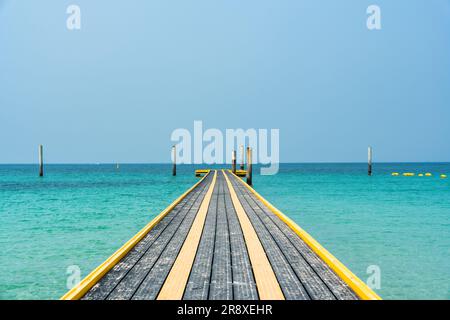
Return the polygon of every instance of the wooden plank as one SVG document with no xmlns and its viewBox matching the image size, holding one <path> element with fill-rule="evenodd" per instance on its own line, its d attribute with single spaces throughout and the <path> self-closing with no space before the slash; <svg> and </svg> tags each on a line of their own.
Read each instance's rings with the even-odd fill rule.
<svg viewBox="0 0 450 320">
<path fill-rule="evenodd" d="M 207 183 L 204 179 L 195 189 L 191 192 L 165 217 L 157 225 L 117 264 L 95 285 L 87 292 L 83 299 L 92 300 L 101 300 L 106 299 L 111 292 L 133 267 L 144 255 L 150 248 L 153 244 L 166 229 L 167 227 L 179 213 L 187 208 L 187 206 L 192 205 L 192 201 L 196 199 L 202 191 Z"/>
<path fill-rule="evenodd" d="M 216 227 L 218 193 L 218 188 L 215 188 L 206 219 L 204 228 L 196 256 L 186 288 L 183 299 L 190 300 L 204 300 L 208 299 L 211 274 L 212 263 L 214 251 Z"/>
<path fill-rule="evenodd" d="M 266 230 L 270 233 L 286 259 L 289 263 L 303 286 L 306 290 L 311 299 L 318 300 L 335 300 L 336 298 L 325 283 L 285 235 L 278 227 L 264 212 L 259 205 L 259 203 L 252 198 L 250 193 L 241 184 L 236 184 L 235 187 L 241 199 L 245 200 L 249 206 L 251 206 L 255 213 L 255 219 L 258 219 L 265 226 Z"/>
<path fill-rule="evenodd" d="M 233 298 L 236 300 L 258 300 L 258 294 L 252 268 L 249 257 L 242 230 L 235 210 L 232 201 L 230 192 L 227 185 L 224 183 L 225 210 L 227 215 L 230 237 L 231 257 L 233 286 Z"/>
<path fill-rule="evenodd" d="M 161 255 L 163 255 L 169 245 L 174 242 L 174 238 L 182 237 L 182 241 L 187 233 L 194 217 L 199 207 L 199 203 L 202 201 L 211 180 L 211 177 L 206 177 L 206 183 L 202 186 L 201 191 L 196 197 L 191 200 L 187 208 L 186 208 L 176 216 L 161 235 L 144 255 L 132 268 L 124 279 L 118 284 L 107 298 L 110 299 L 131 299 L 149 274 L 150 274 Z M 160 287 L 154 288 L 157 294 Z"/>
<path fill-rule="evenodd" d="M 259 220 L 253 208 L 242 198 L 241 202 L 250 222 L 258 235 L 260 241 L 269 260 L 277 279 L 286 299 L 291 300 L 309 300 L 310 297 L 301 282 L 298 278 L 292 267 L 285 257 L 282 251 L 278 246 L 271 234 L 265 227 L 263 223 Z M 226 173 L 231 179 L 230 185 L 237 186 L 234 176 L 232 176 L 228 173 Z"/>
<path fill-rule="evenodd" d="M 178 256 L 157 298 L 159 300 L 179 300 L 182 298 L 186 285 L 195 257 L 203 229 L 210 202 L 216 181 L 217 172 L 215 170 L 213 180 L 203 201 L 197 214 L 190 230 Z"/>
<path fill-rule="evenodd" d="M 236 194 L 227 175 L 222 170 L 222 173 L 225 177 L 232 201 L 234 207 L 238 217 L 243 232 L 247 247 L 255 278 L 260 299 L 263 300 L 283 300 L 284 296 L 267 256 L 257 235 Z"/>
<path fill-rule="evenodd" d="M 219 194 L 217 210 L 216 231 L 216 235 L 213 260 L 211 282 L 209 296 L 209 300 L 233 300 L 233 289 L 232 282 L 233 284 L 231 263 L 230 244 L 227 214 L 225 210 L 225 203 L 224 190 L 225 183 L 224 176 L 220 174 L 218 183 L 219 190 Z"/>
</svg>

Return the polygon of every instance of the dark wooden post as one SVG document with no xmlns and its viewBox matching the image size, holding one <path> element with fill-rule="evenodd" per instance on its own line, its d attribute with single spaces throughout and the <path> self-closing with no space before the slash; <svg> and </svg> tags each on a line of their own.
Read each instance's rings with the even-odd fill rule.
<svg viewBox="0 0 450 320">
<path fill-rule="evenodd" d="M 234 149 L 232 152 L 232 171 L 235 175 L 236 173 L 236 152 Z"/>
<path fill-rule="evenodd" d="M 172 148 L 173 164 L 172 175 L 175 176 L 176 176 L 176 148 L 174 145 Z"/>
<path fill-rule="evenodd" d="M 43 146 L 41 145 L 39 145 L 39 176 L 42 177 L 43 177 L 44 173 L 43 164 Z"/>
<path fill-rule="evenodd" d="M 246 175 L 247 179 L 247 184 L 251 186 L 252 186 L 252 149 L 249 147 L 247 147 L 247 171 Z"/>
<path fill-rule="evenodd" d="M 244 170 L 244 146 L 242 145 L 240 145 L 240 153 L 241 157 L 240 170 Z"/>
<path fill-rule="evenodd" d="M 371 176 L 372 174 L 372 147 L 368 147 L 368 175 Z"/>
</svg>

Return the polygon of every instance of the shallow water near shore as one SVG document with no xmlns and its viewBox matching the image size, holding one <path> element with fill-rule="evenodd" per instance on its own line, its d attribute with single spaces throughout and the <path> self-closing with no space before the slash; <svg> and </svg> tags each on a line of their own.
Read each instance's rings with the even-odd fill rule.
<svg viewBox="0 0 450 320">
<path fill-rule="evenodd" d="M 279 173 L 273 176 L 254 176 L 254 188 L 309 233 L 364 281 L 371 275 L 367 271 L 370 266 L 377 266 L 381 272 L 381 288 L 376 290 L 384 299 L 450 299 L 450 179 L 440 179 L 439 174 L 450 174 L 450 163 L 420 163 L 398 164 L 375 164 L 373 177 L 367 177 L 365 164 L 282 164 Z M 169 204 L 198 180 L 194 175 L 194 166 L 178 166 L 178 176 L 172 178 L 170 165 L 123 164 L 117 169 L 115 164 L 94 165 L 46 165 L 46 177 L 38 178 L 36 165 L 0 165 L 0 299 L 57 299 L 67 291 L 67 268 L 74 265 L 79 266 L 82 278 L 103 261 Z M 391 172 L 433 173 L 432 177 L 391 177 Z"/>
</svg>

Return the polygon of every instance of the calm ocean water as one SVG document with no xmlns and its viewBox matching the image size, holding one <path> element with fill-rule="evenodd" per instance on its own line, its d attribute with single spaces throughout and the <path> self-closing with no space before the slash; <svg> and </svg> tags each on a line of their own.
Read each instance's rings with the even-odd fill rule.
<svg viewBox="0 0 450 320">
<path fill-rule="evenodd" d="M 381 288 L 376 290 L 384 299 L 450 299 L 450 179 L 439 179 L 439 173 L 450 174 L 450 164 L 424 163 L 420 164 L 374 164 L 375 176 L 367 177 L 365 164 L 283 164 L 278 176 L 254 176 L 254 188 L 300 225 L 363 280 L 368 279 L 367 267 L 377 265 L 381 272 Z M 37 167 L 32 165 L 0 165 L 0 299 L 56 299 L 66 292 L 67 268 L 72 265 L 79 266 L 83 277 L 104 260 L 163 209 L 196 181 L 192 166 L 178 166 L 178 177 L 170 176 L 170 165 L 123 165 L 117 170 L 115 165 L 47 165 L 45 178 L 37 178 Z M 394 172 L 432 172 L 434 177 L 394 177 L 390 175 Z"/>
</svg>

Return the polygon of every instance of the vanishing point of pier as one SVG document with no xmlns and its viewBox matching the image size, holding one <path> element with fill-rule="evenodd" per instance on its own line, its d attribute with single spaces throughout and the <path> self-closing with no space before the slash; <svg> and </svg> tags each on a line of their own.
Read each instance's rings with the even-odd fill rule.
<svg viewBox="0 0 450 320">
<path fill-rule="evenodd" d="M 308 234 L 229 170 L 207 170 L 202 178 L 102 264 L 65 295 L 61 299 L 114 300 L 148 300 L 152 299 L 223 300 L 331 300 L 380 299 L 374 292 Z"/>
</svg>

